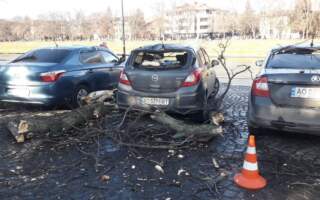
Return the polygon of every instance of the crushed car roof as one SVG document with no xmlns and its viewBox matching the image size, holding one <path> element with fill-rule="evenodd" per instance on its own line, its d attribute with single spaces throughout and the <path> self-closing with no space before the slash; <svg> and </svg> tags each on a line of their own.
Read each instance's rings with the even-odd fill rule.
<svg viewBox="0 0 320 200">
<path fill-rule="evenodd" d="M 158 43 L 160 44 L 149 45 L 140 47 L 134 50 L 135 51 L 154 51 L 171 50 L 196 50 L 200 48 L 201 47 L 189 45 L 173 44 L 164 44 Z"/>
</svg>

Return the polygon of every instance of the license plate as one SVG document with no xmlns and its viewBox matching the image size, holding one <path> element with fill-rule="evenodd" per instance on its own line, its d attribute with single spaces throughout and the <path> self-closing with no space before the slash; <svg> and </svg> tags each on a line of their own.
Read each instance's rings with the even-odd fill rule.
<svg viewBox="0 0 320 200">
<path fill-rule="evenodd" d="M 296 98 L 305 98 L 320 99 L 320 88 L 308 88 L 298 87 L 294 87 L 293 89 L 292 87 L 291 93 L 291 97 Z"/>
<path fill-rule="evenodd" d="M 141 98 L 141 104 L 144 105 L 158 105 L 165 106 L 169 105 L 169 99 L 167 98 L 154 98 L 145 97 Z"/>
<path fill-rule="evenodd" d="M 27 88 L 8 88 L 7 90 L 7 94 L 9 95 L 21 97 L 28 97 L 30 93 L 29 89 Z"/>
</svg>

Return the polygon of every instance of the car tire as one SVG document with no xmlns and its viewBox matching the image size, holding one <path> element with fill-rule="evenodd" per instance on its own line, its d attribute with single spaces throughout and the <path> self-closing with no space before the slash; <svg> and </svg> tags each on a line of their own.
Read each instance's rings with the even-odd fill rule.
<svg viewBox="0 0 320 200">
<path fill-rule="evenodd" d="M 218 78 L 217 77 L 214 85 L 214 89 L 210 95 L 210 98 L 215 98 L 217 95 L 219 91 L 220 87 L 220 82 Z"/>
<path fill-rule="evenodd" d="M 206 91 L 204 95 L 204 101 L 203 105 L 204 103 L 202 110 L 200 110 L 196 112 L 193 114 L 192 115 L 192 119 L 193 117 L 194 121 L 199 122 L 205 122 L 209 120 L 209 116 L 208 103 L 209 98 L 208 96 L 208 92 Z"/>
<path fill-rule="evenodd" d="M 209 116 L 207 111 L 197 111 L 197 112 L 187 115 L 191 117 L 192 121 L 199 123 L 203 123 L 209 120 Z"/>
<path fill-rule="evenodd" d="M 248 125 L 248 130 L 250 135 L 259 136 L 259 135 L 263 135 L 264 132 L 263 129 L 256 127 L 254 127 L 250 125 Z"/>
<path fill-rule="evenodd" d="M 71 104 L 73 108 L 77 108 L 83 106 L 82 101 L 81 103 L 81 98 L 88 95 L 90 93 L 90 89 L 87 86 L 83 85 L 79 85 L 74 91 L 72 98 L 72 100 Z"/>
</svg>

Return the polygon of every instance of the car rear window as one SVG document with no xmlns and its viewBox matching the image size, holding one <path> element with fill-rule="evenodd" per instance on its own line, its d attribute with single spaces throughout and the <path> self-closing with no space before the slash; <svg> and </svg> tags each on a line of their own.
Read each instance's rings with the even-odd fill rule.
<svg viewBox="0 0 320 200">
<path fill-rule="evenodd" d="M 290 53 L 286 54 L 280 54 L 272 55 L 268 61 L 267 66 L 267 68 L 278 68 L 307 69 L 320 69 L 320 52 L 319 51 L 315 52 L 306 54 L 294 54 Z"/>
<path fill-rule="evenodd" d="M 137 68 L 154 69 L 173 69 L 182 67 L 186 65 L 188 60 L 188 52 L 184 51 L 169 51 L 163 52 L 165 51 L 153 52 L 142 51 L 135 54 L 134 53 L 133 62 L 133 66 Z"/>
<path fill-rule="evenodd" d="M 63 49 L 39 49 L 41 50 L 37 50 L 29 52 L 19 57 L 13 61 L 14 63 L 19 62 L 25 62 L 44 63 L 61 63 L 71 52 L 71 50 Z"/>
</svg>

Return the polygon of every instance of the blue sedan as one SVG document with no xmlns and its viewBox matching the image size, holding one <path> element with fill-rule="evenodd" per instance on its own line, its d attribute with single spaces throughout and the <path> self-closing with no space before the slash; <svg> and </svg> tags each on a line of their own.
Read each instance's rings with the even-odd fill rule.
<svg viewBox="0 0 320 200">
<path fill-rule="evenodd" d="M 120 73 L 123 67 L 123 60 L 118 58 L 115 54 L 105 48 L 99 47 L 56 47 L 54 48 L 43 48 L 31 51 L 24 54 L 7 64 L 0 66 L 0 101 L 9 102 L 35 104 L 47 105 L 48 106 L 63 104 L 68 104 L 76 107 L 81 105 L 81 98 L 89 93 L 89 92 L 116 88 L 118 83 Z"/>
</svg>

